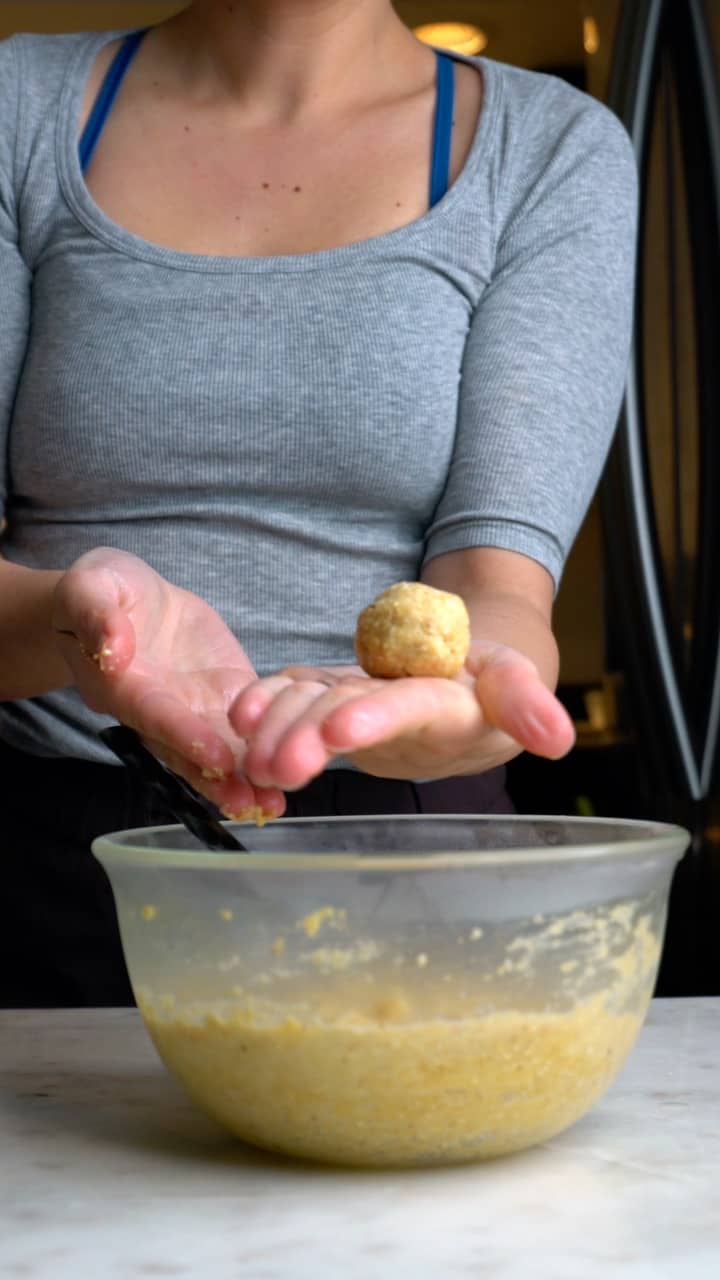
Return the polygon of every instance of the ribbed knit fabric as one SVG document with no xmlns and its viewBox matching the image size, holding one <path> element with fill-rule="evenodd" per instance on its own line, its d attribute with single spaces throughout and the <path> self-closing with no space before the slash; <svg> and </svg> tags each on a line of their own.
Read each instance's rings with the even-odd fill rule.
<svg viewBox="0 0 720 1280">
<path fill-rule="evenodd" d="M 352 663 L 355 616 L 385 585 L 417 577 L 425 560 L 451 550 L 486 545 L 516 550 L 544 564 L 556 580 L 600 474 L 617 416 L 625 373 L 631 324 L 637 178 L 630 142 L 609 110 L 559 80 L 479 58 L 460 59 L 483 70 L 486 97 L 465 170 L 434 209 L 400 230 L 331 251 L 261 258 L 210 257 L 167 250 L 124 231 L 101 212 L 85 186 L 78 159 L 78 115 L 89 68 L 113 33 L 17 37 L 0 44 L 0 489 L 9 526 L 2 553 L 27 567 L 61 568 L 98 544 L 131 550 L 171 580 L 206 597 L 235 631 L 261 674 L 289 663 Z M 0 736 L 23 750 L 108 759 L 93 734 L 106 721 L 86 710 L 72 690 L 0 707 Z"/>
</svg>

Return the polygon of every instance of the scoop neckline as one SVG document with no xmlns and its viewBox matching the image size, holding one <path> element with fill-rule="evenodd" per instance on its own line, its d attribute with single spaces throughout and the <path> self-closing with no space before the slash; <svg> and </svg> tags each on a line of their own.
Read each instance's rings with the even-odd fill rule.
<svg viewBox="0 0 720 1280">
<path fill-rule="evenodd" d="M 78 125 L 85 87 L 94 60 L 105 45 L 132 34 L 138 27 L 99 33 L 82 43 L 76 55 L 70 62 L 61 98 L 56 138 L 58 175 L 63 194 L 73 213 L 91 234 L 125 255 L 171 268 L 216 273 L 274 271 L 292 273 L 343 265 L 373 258 L 392 248 L 414 245 L 436 222 L 441 223 L 463 197 L 486 153 L 486 141 L 494 128 L 498 86 L 492 63 L 485 58 L 449 53 L 452 58 L 480 70 L 483 80 L 483 101 L 472 142 L 462 170 L 441 200 L 419 217 L 401 227 L 350 244 L 299 254 L 252 256 L 208 255 L 173 249 L 145 239 L 126 229 L 109 217 L 94 200 L 86 184 L 80 163 L 78 143 Z"/>
</svg>

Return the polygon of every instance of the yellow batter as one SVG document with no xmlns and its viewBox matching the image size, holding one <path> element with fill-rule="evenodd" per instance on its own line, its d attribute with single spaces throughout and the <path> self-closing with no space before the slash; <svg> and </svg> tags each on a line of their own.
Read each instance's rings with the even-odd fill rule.
<svg viewBox="0 0 720 1280">
<path fill-rule="evenodd" d="M 477 925 L 454 938 L 464 962 L 439 941 L 422 950 L 401 952 L 377 939 L 357 936 L 344 909 L 322 905 L 296 922 L 292 930 L 269 943 L 266 965 L 249 964 L 243 978 L 218 1000 L 139 990 L 140 1009 L 165 1064 L 200 1106 L 242 1139 L 268 1149 L 336 1163 L 373 1166 L 447 1163 L 499 1155 L 540 1143 L 573 1123 L 601 1096 L 622 1065 L 640 1029 L 652 991 L 661 943 L 657 920 L 623 901 L 591 912 L 579 910 L 548 920 L 540 915 L 483 958 L 484 930 Z M 541 993 L 545 981 L 553 999 L 546 1005 Z"/>
<path fill-rule="evenodd" d="M 331 1162 L 359 1165 L 433 1164 L 499 1155 L 536 1144 L 569 1126 L 595 1102 L 619 1070 L 639 1031 L 644 1011 L 609 1013 L 601 995 L 565 1013 L 496 1012 L 457 1020 L 421 1020 L 401 991 L 380 998 L 365 1012 L 351 1011 L 331 1022 L 253 999 L 213 1010 L 188 1007 L 180 1013 L 143 1004 L 142 1013 L 163 1060 L 197 1103 L 239 1137 L 267 1149 Z"/>
</svg>

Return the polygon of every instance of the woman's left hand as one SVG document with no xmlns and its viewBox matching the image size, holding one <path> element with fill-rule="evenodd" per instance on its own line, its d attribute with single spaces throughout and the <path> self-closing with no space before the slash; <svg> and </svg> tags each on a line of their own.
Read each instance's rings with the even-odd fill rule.
<svg viewBox="0 0 720 1280">
<path fill-rule="evenodd" d="M 239 695 L 228 713 L 234 731 L 249 742 L 242 770 L 255 786 L 297 790 L 321 773 L 333 758 L 341 756 L 369 774 L 391 778 L 435 778 L 480 773 L 505 762 L 523 750 L 552 759 L 562 757 L 574 744 L 574 729 L 568 713 L 543 682 L 533 661 L 505 644 L 475 645 L 471 662 L 455 680 L 417 677 L 388 680 L 370 678 L 358 667 L 336 668 L 293 667 L 251 684 Z"/>
</svg>

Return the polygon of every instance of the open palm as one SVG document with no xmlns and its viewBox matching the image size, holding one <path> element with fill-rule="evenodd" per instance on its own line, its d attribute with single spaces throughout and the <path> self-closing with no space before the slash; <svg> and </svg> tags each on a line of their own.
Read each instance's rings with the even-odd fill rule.
<svg viewBox="0 0 720 1280">
<path fill-rule="evenodd" d="M 341 668 L 293 667 L 247 686 L 229 712 L 232 725 L 249 743 L 244 762 L 248 777 L 258 785 L 294 789 L 305 785 L 339 755 L 369 773 L 392 778 L 438 778 L 482 772 L 510 759 L 522 749 L 555 759 L 571 749 L 575 733 L 567 712 L 542 681 L 534 663 L 509 646 L 476 644 L 472 663 L 455 680 L 413 677 L 390 680 L 372 679 L 357 667 Z"/>
<path fill-rule="evenodd" d="M 56 589 L 52 624 L 63 656 L 71 670 L 81 698 L 94 710 L 111 716 L 136 730 L 156 755 L 227 812 L 237 816 L 257 807 L 276 817 L 286 804 L 279 789 L 252 787 L 241 773 L 246 744 L 232 730 L 227 713 L 236 698 L 257 676 L 241 645 L 212 607 L 195 595 L 166 581 L 140 558 L 118 550 L 100 548 L 81 557 L 62 577 Z"/>
</svg>

